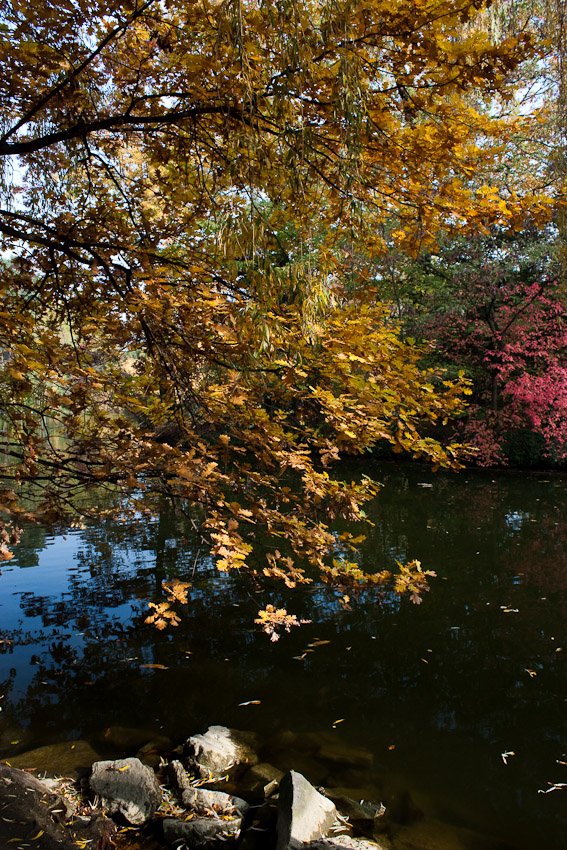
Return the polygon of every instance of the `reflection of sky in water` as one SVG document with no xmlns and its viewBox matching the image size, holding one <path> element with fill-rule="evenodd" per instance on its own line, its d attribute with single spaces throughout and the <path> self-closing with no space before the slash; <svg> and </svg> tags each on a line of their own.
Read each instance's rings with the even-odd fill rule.
<svg viewBox="0 0 567 850">
<path fill-rule="evenodd" d="M 519 511 L 513 511 L 505 515 L 505 522 L 511 529 L 516 530 L 520 530 L 522 526 L 525 522 L 529 521 L 530 517 L 529 514 Z"/>
<path fill-rule="evenodd" d="M 2 565 L 0 580 L 0 639 L 14 638 L 12 649 L 0 654 L 0 692 L 5 694 L 0 722 L 27 726 L 31 742 L 40 743 L 73 734 L 89 738 L 105 723 L 165 730 L 176 742 L 199 727 L 218 722 L 267 734 L 289 727 L 296 730 L 331 729 L 334 720 L 345 717 L 339 733 L 348 744 L 371 747 L 377 765 L 407 785 L 440 798 L 470 825 L 514 835 L 517 847 L 562 850 L 564 830 L 560 794 L 536 795 L 546 781 L 563 781 L 566 769 L 557 765 L 565 746 L 564 708 L 567 699 L 565 605 L 567 593 L 567 489 L 561 476 L 544 482 L 536 476 L 467 473 L 467 477 L 428 473 L 421 467 L 383 465 L 376 475 L 386 486 L 368 511 L 373 523 L 356 559 L 365 570 L 393 569 L 396 561 L 418 558 L 438 575 L 420 607 L 386 594 L 381 603 L 365 592 L 331 590 L 316 582 L 290 593 L 281 585 L 261 585 L 240 576 L 218 574 L 190 526 L 164 510 L 160 517 L 128 524 L 107 523 L 49 538 L 38 527 L 26 530 L 14 561 Z M 162 602 L 161 582 L 175 577 L 193 582 L 180 626 L 162 633 L 144 624 L 148 601 Z M 311 622 L 272 644 L 252 623 L 259 609 L 271 602 Z M 518 753 L 505 767 L 500 754 L 509 749 Z M 260 707 L 242 709 L 239 703 L 260 699 Z M 144 669 L 143 664 L 163 664 L 164 670 Z"/>
</svg>

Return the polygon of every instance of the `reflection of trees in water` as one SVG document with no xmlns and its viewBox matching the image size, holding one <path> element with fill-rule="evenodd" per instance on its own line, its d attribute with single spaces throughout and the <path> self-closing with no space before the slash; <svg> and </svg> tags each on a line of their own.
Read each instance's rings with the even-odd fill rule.
<svg viewBox="0 0 567 850">
<path fill-rule="evenodd" d="M 451 775 L 474 776 L 480 803 L 487 787 L 494 810 L 513 807 L 510 793 L 533 814 L 529 796 L 557 774 L 545 772 L 563 752 L 564 706 L 567 697 L 564 666 L 567 641 L 561 595 L 566 579 L 567 528 L 562 524 L 563 478 L 546 484 L 536 477 L 499 476 L 494 483 L 486 474 L 435 475 L 413 466 L 384 469 L 385 490 L 368 512 L 375 523 L 360 554 L 364 568 L 392 566 L 395 558 L 417 557 L 440 574 L 419 608 L 387 596 L 380 605 L 372 593 L 352 593 L 348 607 L 341 604 L 340 594 L 316 583 L 291 594 L 282 586 L 269 584 L 262 592 L 243 577 L 216 573 L 188 520 L 174 516 L 165 504 L 159 517 L 122 523 L 108 521 L 83 530 L 63 598 L 33 593 L 21 599 L 31 627 L 17 636 L 17 644 L 34 652 L 32 680 L 22 698 L 12 705 L 12 716 L 30 723 L 37 743 L 67 735 L 93 737 L 110 724 L 163 728 L 175 741 L 213 721 L 270 732 L 288 726 L 298 729 L 329 728 L 338 717 L 347 718 L 339 731 L 355 747 L 364 741 L 378 753 L 388 753 L 388 744 L 398 745 L 387 758 L 427 787 L 432 763 L 443 794 L 451 795 Z M 161 599 L 161 581 L 175 577 L 192 581 L 189 604 L 183 608 L 181 625 L 163 634 L 144 624 L 148 602 Z M 252 627 L 253 617 L 269 601 L 313 622 L 272 644 Z M 514 781 L 503 785 L 501 752 L 509 748 L 520 754 L 506 769 Z M 260 698 L 258 710 L 239 708 L 237 703 Z M 143 664 L 162 664 L 168 670 L 144 668 Z M 330 643 L 308 647 L 317 639 Z"/>
<path fill-rule="evenodd" d="M 470 572 L 480 584 L 499 584 L 504 571 L 510 571 L 539 586 L 542 591 L 559 594 L 567 602 L 567 525 L 563 520 L 567 490 L 567 481 L 557 475 L 549 481 L 537 475 L 503 474 L 493 480 L 488 474 L 463 469 L 458 475 L 434 474 L 425 469 L 416 469 L 407 465 L 380 476 L 385 485 L 383 491 L 368 512 L 376 527 L 366 531 L 367 541 L 362 554 L 366 568 L 391 568 L 396 560 L 417 556 L 429 568 L 449 569 L 457 565 L 460 571 Z M 481 557 L 481 564 L 476 559 L 477 552 Z"/>
</svg>

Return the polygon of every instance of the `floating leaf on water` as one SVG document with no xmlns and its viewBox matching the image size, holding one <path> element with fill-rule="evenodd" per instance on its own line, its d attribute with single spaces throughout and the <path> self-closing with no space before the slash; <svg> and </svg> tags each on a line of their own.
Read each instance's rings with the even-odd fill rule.
<svg viewBox="0 0 567 850">
<path fill-rule="evenodd" d="M 554 783 L 548 782 L 549 788 L 545 789 L 538 789 L 538 793 L 544 793 L 546 794 L 556 790 L 559 790 L 565 787 L 567 787 L 567 783 Z"/>
</svg>

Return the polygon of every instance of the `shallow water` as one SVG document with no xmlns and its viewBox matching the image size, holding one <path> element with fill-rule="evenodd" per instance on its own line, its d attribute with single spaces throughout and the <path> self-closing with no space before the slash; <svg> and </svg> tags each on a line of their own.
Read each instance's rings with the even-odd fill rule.
<svg viewBox="0 0 567 850">
<path fill-rule="evenodd" d="M 281 742 L 273 760 L 300 759 L 302 741 L 329 739 L 372 751 L 375 764 L 366 775 L 335 765 L 311 779 L 315 782 L 376 787 L 386 802 L 411 793 L 417 838 L 439 820 L 455 830 L 454 848 L 471 846 L 473 830 L 475 848 L 494 847 L 494 837 L 510 848 L 564 849 L 567 818 L 567 763 L 567 477 L 489 472 L 434 473 L 423 466 L 363 463 L 342 466 L 345 478 L 365 470 L 386 484 L 368 512 L 374 523 L 361 550 L 361 564 L 368 570 L 388 568 L 415 556 L 438 575 L 421 605 L 361 593 L 344 606 L 338 593 L 316 584 L 290 593 L 281 587 L 259 589 L 243 577 L 217 574 L 188 523 L 174 518 L 165 505 L 159 517 L 122 523 L 108 521 L 56 537 L 34 527 L 26 529 L 13 561 L 2 565 L 0 588 L 0 757 L 59 740 L 88 739 L 96 745 L 110 725 L 149 728 L 177 742 L 215 722 L 253 731 Z M 178 576 L 193 583 L 181 625 L 162 634 L 144 623 L 148 602 L 161 600 L 161 581 Z M 312 622 L 273 643 L 252 624 L 258 610 L 271 601 Z M 295 750 L 281 751 L 287 729 L 299 736 Z M 307 761 L 303 769 L 317 771 L 317 764 Z"/>
</svg>

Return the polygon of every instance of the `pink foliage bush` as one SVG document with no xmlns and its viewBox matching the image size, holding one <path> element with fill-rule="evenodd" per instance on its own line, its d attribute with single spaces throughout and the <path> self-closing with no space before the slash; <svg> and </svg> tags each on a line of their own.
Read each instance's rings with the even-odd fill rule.
<svg viewBox="0 0 567 850">
<path fill-rule="evenodd" d="M 505 465 L 514 442 L 529 435 L 540 456 L 557 463 L 567 459 L 567 330 L 565 310 L 554 283 L 489 283 L 479 274 L 462 283 L 457 307 L 437 318 L 430 330 L 436 338 L 436 343 L 446 358 L 466 367 L 475 384 L 475 401 L 463 426 L 463 437 L 475 450 L 473 459 L 480 466 Z"/>
</svg>

